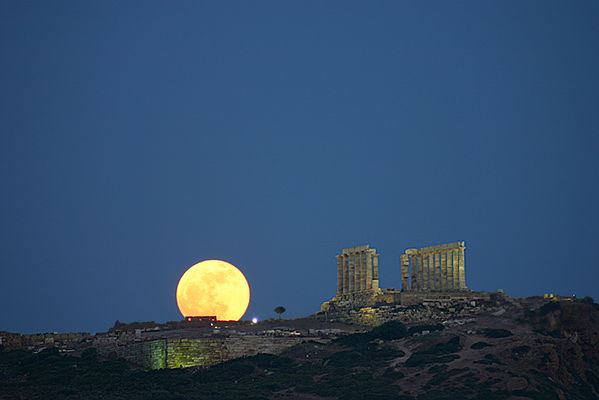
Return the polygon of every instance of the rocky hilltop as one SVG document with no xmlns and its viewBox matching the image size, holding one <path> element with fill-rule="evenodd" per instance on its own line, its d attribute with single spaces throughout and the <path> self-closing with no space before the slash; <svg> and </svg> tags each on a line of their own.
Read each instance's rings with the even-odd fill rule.
<svg viewBox="0 0 599 400">
<path fill-rule="evenodd" d="M 265 399 L 392 399 L 415 400 L 452 399 L 599 399 L 599 306 L 589 299 L 573 301 L 547 301 L 541 298 L 505 299 L 499 306 L 470 318 L 453 319 L 450 323 L 407 324 L 394 320 L 367 331 L 343 335 L 327 341 L 304 340 L 277 355 L 267 354 L 239 358 L 212 366 L 144 371 L 133 368 L 121 359 L 103 360 L 92 347 L 84 351 L 80 357 L 59 354 L 57 349 L 48 349 L 35 353 L 20 349 L 0 352 L 0 399 L 50 398 L 71 399 L 120 398 L 125 399 L 181 399 L 192 398 L 213 399 L 242 398 Z"/>
</svg>

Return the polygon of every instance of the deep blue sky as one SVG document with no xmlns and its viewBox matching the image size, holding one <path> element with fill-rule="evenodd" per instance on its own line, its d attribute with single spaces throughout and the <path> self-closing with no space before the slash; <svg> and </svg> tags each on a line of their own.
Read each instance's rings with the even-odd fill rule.
<svg viewBox="0 0 599 400">
<path fill-rule="evenodd" d="M 105 330 L 116 320 L 179 320 L 174 288 L 187 266 L 204 259 L 220 258 L 239 266 L 249 279 L 253 296 L 247 316 L 271 317 L 273 307 L 284 304 L 290 317 L 311 313 L 334 294 L 336 285 L 335 254 L 342 247 L 368 243 L 380 250 L 382 287 L 400 287 L 398 257 L 405 248 L 465 240 L 468 285 L 476 290 L 503 290 L 517 296 L 555 292 L 599 296 L 599 2 L 595 1 L 390 1 L 130 2 L 110 1 L 32 2 L 0 0 L 0 330 L 23 331 Z"/>
</svg>

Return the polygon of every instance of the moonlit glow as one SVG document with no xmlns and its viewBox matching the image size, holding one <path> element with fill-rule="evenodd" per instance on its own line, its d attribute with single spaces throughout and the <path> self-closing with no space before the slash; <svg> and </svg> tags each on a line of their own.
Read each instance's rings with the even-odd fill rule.
<svg viewBox="0 0 599 400">
<path fill-rule="evenodd" d="M 191 266 L 182 276 L 177 287 L 176 293 L 177 303 L 180 311 L 184 317 L 193 316 L 216 316 L 218 320 L 239 320 L 245 313 L 249 304 L 250 296 L 250 290 L 247 280 L 241 271 L 231 264 L 218 260 L 206 260 Z"/>
</svg>

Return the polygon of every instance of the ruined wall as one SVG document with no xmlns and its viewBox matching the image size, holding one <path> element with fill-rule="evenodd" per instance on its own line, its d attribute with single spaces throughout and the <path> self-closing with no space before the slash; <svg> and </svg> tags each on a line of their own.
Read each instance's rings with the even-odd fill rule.
<svg viewBox="0 0 599 400">
<path fill-rule="evenodd" d="M 116 357 L 125 359 L 129 363 L 139 367 L 151 369 L 166 368 L 165 357 L 166 340 L 152 340 L 154 341 L 139 342 L 131 343 L 127 345 L 106 345 L 96 347 L 98 354 L 104 357 L 116 358 Z"/>
<path fill-rule="evenodd" d="M 75 348 L 85 342 L 88 342 L 92 340 L 92 334 L 85 332 L 59 333 L 48 333 L 22 334 L 7 332 L 0 332 L 0 345 L 6 348 L 30 348 L 53 347 L 64 347 Z"/>
<path fill-rule="evenodd" d="M 483 293 L 478 293 L 471 296 L 431 296 L 427 298 L 423 296 L 415 296 L 413 304 L 409 306 L 403 305 L 393 305 L 377 307 L 364 307 L 357 310 L 353 310 L 338 319 L 348 322 L 366 326 L 377 326 L 385 322 L 392 320 L 397 320 L 409 324 L 420 323 L 425 324 L 442 322 L 457 318 L 469 317 L 495 308 L 494 304 L 490 302 L 490 295 Z"/>
<path fill-rule="evenodd" d="M 166 367 L 171 368 L 210 365 L 225 361 L 230 359 L 229 351 L 224 341 L 218 338 L 204 338 L 200 339 L 184 339 L 168 340 L 167 353 L 165 357 L 166 361 Z"/>
<path fill-rule="evenodd" d="M 307 339 L 299 337 L 278 337 L 253 335 L 251 336 L 213 337 L 181 339 L 161 339 L 132 343 L 120 346 L 104 346 L 97 348 L 100 355 L 107 357 L 119 357 L 138 367 L 149 369 L 174 368 L 197 366 L 212 365 L 232 359 L 261 353 L 278 354 L 289 347 Z"/>
<path fill-rule="evenodd" d="M 287 348 L 300 343 L 307 339 L 304 337 L 300 337 L 284 336 L 280 337 L 258 336 L 241 336 L 237 337 L 226 338 L 225 345 L 228 350 L 230 358 L 236 358 L 261 353 L 274 354 L 278 354 Z"/>
<path fill-rule="evenodd" d="M 23 335 L 17 333 L 5 332 L 0 332 L 0 345 L 7 349 L 12 348 L 21 348 L 23 345 Z"/>
</svg>

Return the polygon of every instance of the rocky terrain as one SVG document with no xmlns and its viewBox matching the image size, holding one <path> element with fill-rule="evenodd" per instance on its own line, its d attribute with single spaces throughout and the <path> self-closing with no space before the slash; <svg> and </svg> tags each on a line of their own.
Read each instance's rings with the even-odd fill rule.
<svg viewBox="0 0 599 400">
<path fill-rule="evenodd" d="M 588 299 L 576 301 L 548 301 L 538 298 L 505 301 L 498 310 L 445 324 L 433 323 L 407 326 L 398 321 L 390 321 L 370 331 L 340 337 L 326 344 L 307 340 L 293 347 L 278 356 L 262 354 L 233 360 L 213 366 L 151 371 L 136 370 L 121 360 L 101 360 L 91 348 L 78 357 L 61 355 L 55 348 L 33 353 L 22 350 L 7 350 L 0 353 L 0 399 L 34 399 L 38 398 L 77 399 L 115 398 L 124 399 L 370 399 L 428 400 L 439 399 L 599 399 L 599 306 Z"/>
</svg>

